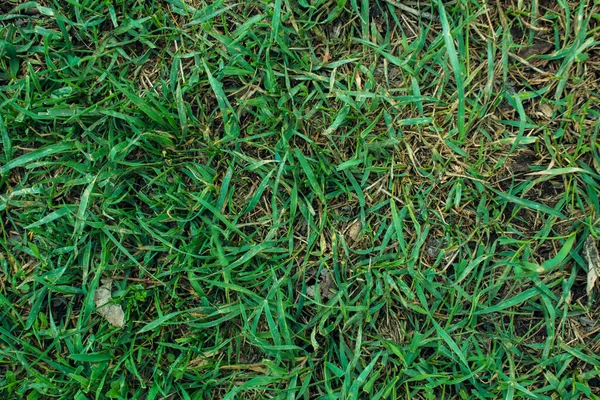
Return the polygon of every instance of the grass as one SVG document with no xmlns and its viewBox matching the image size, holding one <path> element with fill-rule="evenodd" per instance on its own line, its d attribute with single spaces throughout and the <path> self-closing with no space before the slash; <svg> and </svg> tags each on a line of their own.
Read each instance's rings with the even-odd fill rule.
<svg viewBox="0 0 600 400">
<path fill-rule="evenodd" d="M 592 1 L 438 0 L 429 2 L 298 0 L 252 1 L 142 0 L 8 0 L 0 4 L 0 323 L 0 397 L 8 399 L 251 398 L 309 399 L 460 398 L 599 399 L 600 341 L 598 294 L 588 299 L 585 290 L 588 265 L 582 248 L 589 234 L 600 239 L 600 186 L 599 105 L 600 7 Z M 114 327 L 96 311 L 94 295 L 106 278 L 112 279 L 112 304 L 123 307 L 124 327 Z"/>
</svg>

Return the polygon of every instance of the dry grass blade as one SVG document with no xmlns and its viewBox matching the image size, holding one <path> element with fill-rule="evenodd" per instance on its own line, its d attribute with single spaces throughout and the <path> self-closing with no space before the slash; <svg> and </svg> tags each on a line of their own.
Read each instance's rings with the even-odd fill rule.
<svg viewBox="0 0 600 400">
<path fill-rule="evenodd" d="M 591 302 L 591 298 L 593 290 L 597 282 L 600 277 L 600 259 L 598 250 L 596 245 L 596 241 L 592 235 L 589 235 L 586 240 L 584 244 L 584 251 L 585 257 L 588 263 L 588 267 L 587 282 L 586 292 L 588 297 L 588 302 Z"/>
<path fill-rule="evenodd" d="M 436 17 L 430 13 L 413 8 L 393 0 L 384 0 L 388 3 L 402 11 L 413 15 L 417 17 L 426 19 L 431 20 L 436 20 Z"/>
</svg>

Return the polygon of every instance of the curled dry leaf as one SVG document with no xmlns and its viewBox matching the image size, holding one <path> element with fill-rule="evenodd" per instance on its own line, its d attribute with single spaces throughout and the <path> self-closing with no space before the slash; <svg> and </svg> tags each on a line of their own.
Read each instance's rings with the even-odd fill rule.
<svg viewBox="0 0 600 400">
<path fill-rule="evenodd" d="M 596 242 L 592 235 L 589 235 L 586 240 L 584 244 L 584 255 L 588 262 L 587 288 L 586 289 L 588 300 L 591 299 L 591 295 L 593 290 L 596 283 L 600 277 L 600 258 L 598 250 L 596 246 Z"/>
<path fill-rule="evenodd" d="M 425 255 L 431 259 L 435 260 L 440 253 L 441 252 L 443 252 L 444 247 L 448 246 L 447 245 L 443 239 L 436 238 L 434 239 L 428 240 L 425 246 Z"/>
<path fill-rule="evenodd" d="M 329 300 L 333 297 L 335 288 L 335 284 L 332 278 L 330 273 L 327 269 L 323 269 L 320 277 L 319 286 L 320 294 L 325 298 Z M 314 298 L 315 296 L 315 285 L 310 285 L 312 286 L 307 287 L 307 295 Z"/>
<path fill-rule="evenodd" d="M 552 118 L 553 112 L 553 110 L 551 106 L 547 104 L 544 103 L 539 105 L 539 113 L 543 116 L 549 119 Z"/>
<path fill-rule="evenodd" d="M 112 280 L 108 280 L 103 280 L 103 285 L 96 290 L 94 297 L 94 301 L 96 305 L 96 311 L 112 325 L 116 327 L 124 327 L 124 313 L 121 306 L 117 304 L 109 304 L 112 299 L 111 292 Z"/>
<path fill-rule="evenodd" d="M 347 235 L 352 242 L 356 242 L 362 229 L 362 223 L 357 218 L 347 229 Z"/>
</svg>

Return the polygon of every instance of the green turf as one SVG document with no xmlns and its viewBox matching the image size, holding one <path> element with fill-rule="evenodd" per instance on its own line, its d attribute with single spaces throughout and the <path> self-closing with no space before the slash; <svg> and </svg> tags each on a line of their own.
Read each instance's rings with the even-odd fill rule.
<svg viewBox="0 0 600 400">
<path fill-rule="evenodd" d="M 600 293 L 586 294 L 587 261 L 583 247 L 589 235 L 600 239 L 600 97 L 600 8 L 595 1 L 442 0 L 257 0 L 234 2 L 222 0 L 3 0 L 0 11 L 0 399 L 265 399 L 422 399 L 457 398 L 600 399 Z M 123 307 L 124 327 L 113 327 L 96 308 L 95 294 L 111 278 L 112 306 Z"/>
</svg>

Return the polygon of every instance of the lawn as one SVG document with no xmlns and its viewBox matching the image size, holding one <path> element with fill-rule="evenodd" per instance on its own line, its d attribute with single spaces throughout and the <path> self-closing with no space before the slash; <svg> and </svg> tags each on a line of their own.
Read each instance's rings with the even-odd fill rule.
<svg viewBox="0 0 600 400">
<path fill-rule="evenodd" d="M 0 398 L 5 399 L 514 399 L 600 399 L 600 297 L 598 243 L 600 236 L 600 7 L 596 1 L 538 0 L 247 0 L 2 0 L 0 10 Z"/>
</svg>

